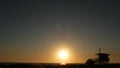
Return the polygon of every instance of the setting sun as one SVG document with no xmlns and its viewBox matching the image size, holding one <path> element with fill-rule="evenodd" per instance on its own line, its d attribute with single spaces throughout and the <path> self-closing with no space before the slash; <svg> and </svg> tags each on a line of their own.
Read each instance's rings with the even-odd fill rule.
<svg viewBox="0 0 120 68">
<path fill-rule="evenodd" d="M 68 57 L 68 52 L 65 50 L 61 50 L 59 53 L 59 57 L 62 59 L 67 59 Z"/>
</svg>

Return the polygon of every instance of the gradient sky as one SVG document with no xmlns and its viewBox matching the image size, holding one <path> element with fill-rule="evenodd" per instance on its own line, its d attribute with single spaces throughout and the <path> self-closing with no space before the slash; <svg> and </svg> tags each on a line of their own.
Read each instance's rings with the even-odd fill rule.
<svg viewBox="0 0 120 68">
<path fill-rule="evenodd" d="M 97 53 L 99 48 L 102 48 L 102 52 L 106 52 L 111 54 L 110 59 L 111 57 L 111 62 L 118 63 L 120 63 L 120 11 L 120 1 L 118 0 L 66 0 L 1 0 L 0 3 L 0 61 L 3 62 L 55 62 L 60 62 L 60 61 L 56 56 L 57 51 L 61 49 L 66 49 L 68 50 L 70 55 L 69 60 L 66 60 L 66 62 L 74 63 L 78 62 L 82 63 L 86 61 L 89 58 L 95 58 L 95 54 Z"/>
</svg>

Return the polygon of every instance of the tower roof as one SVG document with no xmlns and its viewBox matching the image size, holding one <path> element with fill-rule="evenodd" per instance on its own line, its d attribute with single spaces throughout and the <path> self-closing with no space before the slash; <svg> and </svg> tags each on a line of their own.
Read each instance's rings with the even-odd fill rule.
<svg viewBox="0 0 120 68">
<path fill-rule="evenodd" d="M 111 54 L 103 53 L 98 53 L 95 55 L 109 55 Z"/>
</svg>

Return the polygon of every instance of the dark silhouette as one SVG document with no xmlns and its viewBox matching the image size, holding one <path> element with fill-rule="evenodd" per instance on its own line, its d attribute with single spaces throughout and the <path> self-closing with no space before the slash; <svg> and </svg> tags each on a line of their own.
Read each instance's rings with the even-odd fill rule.
<svg viewBox="0 0 120 68">
<path fill-rule="evenodd" d="M 97 55 L 97 58 L 93 59 L 88 59 L 86 62 L 86 64 L 91 64 L 89 65 L 94 64 L 105 64 L 109 62 L 110 61 L 109 56 L 111 54 L 103 53 L 101 52 L 101 48 L 99 48 L 99 53 L 95 54 Z"/>
<path fill-rule="evenodd" d="M 108 58 L 109 54 L 105 53 L 97 53 L 99 54 L 95 54 L 98 55 L 98 59 L 97 59 L 99 64 L 102 64 L 110 62 L 109 61 L 109 56 Z"/>
<path fill-rule="evenodd" d="M 109 62 L 110 60 L 108 56 L 111 54 L 103 53 L 101 52 L 101 48 L 99 48 L 99 53 L 95 54 L 98 56 L 97 60 L 99 64 L 104 64 Z"/>
<path fill-rule="evenodd" d="M 74 63 L 75 64 L 70 63 L 72 64 L 61 65 L 58 63 L 59 64 L 55 63 L 57 64 L 53 63 L 13 63 L 9 62 L 9 63 L 0 62 L 0 68 L 120 68 L 120 64 L 95 64 L 91 65 L 81 64 L 76 64 Z"/>
<path fill-rule="evenodd" d="M 86 62 L 86 64 L 92 65 L 96 63 L 94 62 L 98 62 L 97 61 L 92 59 L 88 59 Z"/>
</svg>

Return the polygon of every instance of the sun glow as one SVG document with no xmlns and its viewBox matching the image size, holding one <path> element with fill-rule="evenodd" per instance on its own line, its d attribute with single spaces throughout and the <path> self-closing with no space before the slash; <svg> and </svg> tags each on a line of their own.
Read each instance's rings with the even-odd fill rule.
<svg viewBox="0 0 120 68">
<path fill-rule="evenodd" d="M 67 59 L 68 57 L 68 52 L 65 50 L 61 50 L 59 53 L 59 57 L 62 59 Z"/>
</svg>

